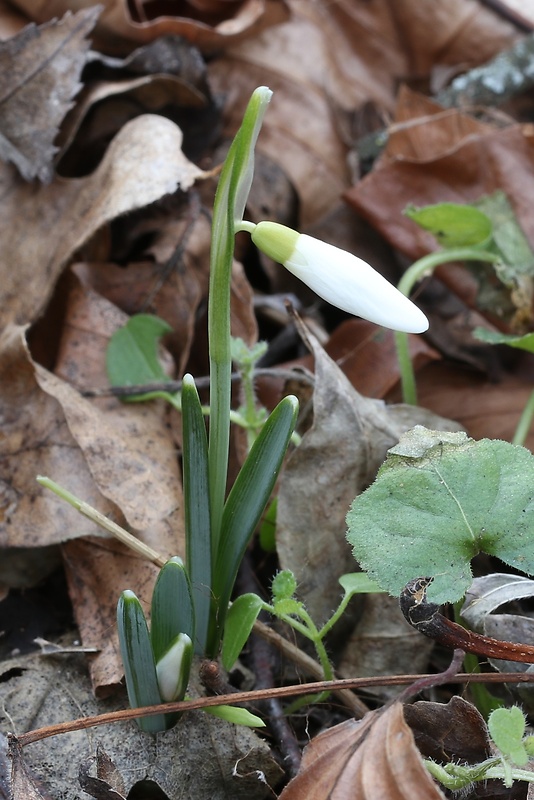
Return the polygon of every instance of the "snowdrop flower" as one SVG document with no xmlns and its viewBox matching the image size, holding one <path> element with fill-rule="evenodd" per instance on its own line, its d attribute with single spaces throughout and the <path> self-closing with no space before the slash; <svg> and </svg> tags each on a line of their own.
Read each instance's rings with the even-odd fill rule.
<svg viewBox="0 0 534 800">
<path fill-rule="evenodd" d="M 252 240 L 260 250 L 283 265 L 307 285 L 318 295 L 331 304 L 347 312 L 364 318 L 377 324 L 403 332 L 422 333 L 428 329 L 429 323 L 424 313 L 365 261 L 341 249 L 274 222 L 260 222 L 251 231 Z"/>
<path fill-rule="evenodd" d="M 192 642 L 189 636 L 184 633 L 180 633 L 166 652 L 157 663 L 156 670 L 158 685 L 162 701 L 169 702 L 180 699 L 184 696 L 188 683 L 193 651 Z"/>
</svg>

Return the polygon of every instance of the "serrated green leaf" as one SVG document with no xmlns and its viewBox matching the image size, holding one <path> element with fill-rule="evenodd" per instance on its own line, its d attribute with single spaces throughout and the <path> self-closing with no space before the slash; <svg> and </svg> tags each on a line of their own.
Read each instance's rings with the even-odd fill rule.
<svg viewBox="0 0 534 800">
<path fill-rule="evenodd" d="M 155 661 L 159 662 L 180 633 L 186 633 L 194 643 L 195 637 L 195 618 L 190 581 L 182 561 L 177 556 L 168 561 L 160 571 L 153 592 L 151 608 L 151 631 L 150 635 Z"/>
<path fill-rule="evenodd" d="M 187 374 L 182 381 L 182 419 L 183 435 L 182 448 L 184 512 L 186 536 L 186 562 L 192 588 L 196 625 L 195 652 L 200 655 L 204 654 L 207 641 L 211 599 L 211 581 L 212 553 L 209 484 L 208 447 L 205 422 L 198 393 L 193 378 Z"/>
<path fill-rule="evenodd" d="M 106 355 L 106 365 L 108 377 L 112 386 L 127 386 L 147 384 L 157 381 L 164 381 L 168 379 L 158 359 L 158 343 L 160 338 L 173 329 L 165 321 L 153 315 L 145 314 L 139 314 L 134 316 L 121 328 L 114 333 L 109 342 Z"/>
<path fill-rule="evenodd" d="M 362 593 L 379 593 L 383 592 L 379 585 L 364 572 L 355 572 L 342 575 L 339 579 L 339 582 L 343 589 L 346 595 L 352 595 Z"/>
<path fill-rule="evenodd" d="M 522 742 L 523 737 L 525 733 L 526 722 L 523 713 L 519 707 L 514 706 L 510 708 L 501 708 L 497 709 L 491 713 L 488 719 L 488 729 L 493 740 L 502 753 L 510 758 L 519 766 L 525 765 L 528 761 L 528 754 Z"/>
<path fill-rule="evenodd" d="M 527 351 L 533 353 L 534 351 L 534 333 L 530 333 L 520 336 L 509 334 L 503 334 L 499 332 L 486 329 L 481 327 L 476 327 L 473 332 L 475 338 L 490 344 L 505 344 L 509 346 Z"/>
<path fill-rule="evenodd" d="M 445 434 L 418 426 L 402 437 L 399 445 L 391 449 L 374 483 L 354 501 L 347 517 L 349 542 L 353 545 L 355 559 L 381 587 L 397 596 L 408 581 L 421 576 L 435 576 L 428 592 L 430 601 L 437 603 L 453 602 L 463 597 L 471 582 L 470 560 L 480 552 L 485 552 L 524 572 L 534 573 L 534 456 L 527 450 L 504 441 L 490 440 L 473 441 L 464 434 Z"/>
<path fill-rule="evenodd" d="M 419 208 L 410 205 L 403 213 L 425 230 L 431 232 L 443 247 L 449 248 L 458 247 L 482 247 L 491 241 L 493 226 L 488 216 L 480 210 L 469 205 L 450 203 L 442 203 Z"/>
<path fill-rule="evenodd" d="M 225 669 L 230 670 L 239 656 L 252 630 L 254 624 L 263 606 L 263 601 L 259 596 L 253 593 L 248 593 L 237 598 L 232 604 L 228 612 L 225 625 L 222 649 L 222 662 Z"/>
<path fill-rule="evenodd" d="M 237 725 L 242 725 L 248 727 L 266 727 L 262 719 L 243 708 L 233 707 L 235 706 L 219 705 L 221 706 L 206 707 L 202 709 L 206 713 Z"/>
<path fill-rule="evenodd" d="M 125 673 L 125 678 L 129 701 L 132 708 L 154 705 L 162 703 L 158 686 L 155 662 L 145 617 L 138 599 L 134 593 L 128 590 L 120 596 L 117 609 L 117 621 L 120 647 Z M 167 714 L 136 719 L 136 721 L 141 730 L 150 733 L 162 732 L 170 726 Z"/>
<path fill-rule="evenodd" d="M 298 401 L 291 395 L 282 400 L 270 415 L 253 445 L 241 469 L 231 490 L 224 507 L 218 551 L 213 573 L 213 594 L 218 607 L 218 625 L 221 630 L 238 569 L 248 544 L 273 489 L 295 426 L 298 412 Z"/>
</svg>

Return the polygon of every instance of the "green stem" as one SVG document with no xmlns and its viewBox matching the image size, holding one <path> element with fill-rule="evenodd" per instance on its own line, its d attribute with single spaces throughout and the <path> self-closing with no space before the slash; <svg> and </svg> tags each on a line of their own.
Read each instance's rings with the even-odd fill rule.
<svg viewBox="0 0 534 800">
<path fill-rule="evenodd" d="M 235 229 L 236 224 L 241 224 L 244 208 L 252 180 L 254 160 L 254 148 L 264 115 L 272 93 L 265 87 L 260 87 L 253 94 L 245 112 L 242 124 L 233 141 L 223 167 L 215 198 L 213 214 L 208 311 L 208 342 L 210 358 L 210 382 L 209 473 L 212 550 L 213 564 L 216 560 L 226 491 L 229 446 L 231 395 L 231 310 L 230 306 L 232 265 L 233 261 Z"/>
<path fill-rule="evenodd" d="M 512 440 L 512 444 L 517 445 L 524 445 L 527 436 L 529 432 L 534 414 L 534 391 L 533 391 L 526 403 L 522 413 Z"/>
<path fill-rule="evenodd" d="M 480 261 L 494 263 L 501 261 L 501 257 L 497 254 L 478 250 L 474 248 L 453 248 L 448 250 L 435 252 L 423 257 L 410 266 L 403 275 L 398 285 L 398 289 L 405 295 L 409 296 L 415 284 L 423 278 L 431 275 L 437 266 L 455 261 Z M 395 339 L 400 372 L 403 397 L 403 402 L 412 405 L 417 405 L 417 400 L 415 376 L 409 352 L 409 343 L 408 334 L 401 332 L 395 332 Z"/>
</svg>

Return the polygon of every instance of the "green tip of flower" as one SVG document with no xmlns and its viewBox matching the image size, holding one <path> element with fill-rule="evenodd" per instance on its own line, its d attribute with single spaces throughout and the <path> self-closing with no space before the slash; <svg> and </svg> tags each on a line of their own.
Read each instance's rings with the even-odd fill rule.
<svg viewBox="0 0 534 800">
<path fill-rule="evenodd" d="M 251 238 L 259 249 L 271 258 L 279 263 L 283 264 L 290 259 L 295 250 L 300 234 L 292 229 L 283 225 L 273 222 L 265 221 L 257 224 L 251 234 Z"/>
</svg>

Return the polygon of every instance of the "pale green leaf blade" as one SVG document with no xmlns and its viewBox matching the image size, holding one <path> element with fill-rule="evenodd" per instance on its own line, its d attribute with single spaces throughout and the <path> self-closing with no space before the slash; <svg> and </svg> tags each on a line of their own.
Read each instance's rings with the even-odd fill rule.
<svg viewBox="0 0 534 800">
<path fill-rule="evenodd" d="M 377 583 L 392 594 L 398 595 L 408 581 L 421 576 L 435 576 L 428 593 L 432 602 L 441 603 L 461 599 L 471 583 L 470 560 L 483 551 L 524 572 L 534 574 L 534 456 L 527 450 L 503 441 L 493 440 L 473 441 L 465 435 L 429 431 L 418 426 L 403 436 L 399 445 L 391 449 L 373 485 L 355 499 L 347 517 L 349 542 L 353 545 L 355 558 Z"/>
<path fill-rule="evenodd" d="M 243 708 L 225 705 L 219 705 L 221 706 L 206 707 L 202 709 L 206 713 L 237 725 L 242 725 L 248 727 L 266 727 L 262 719 Z"/>
<path fill-rule="evenodd" d="M 259 596 L 253 593 L 239 596 L 232 604 L 227 614 L 222 649 L 222 661 L 224 668 L 228 671 L 232 668 L 243 648 L 252 630 L 254 624 L 263 606 L 263 601 Z"/>
<path fill-rule="evenodd" d="M 195 653 L 203 655 L 206 647 L 211 600 L 211 574 L 212 566 L 208 452 L 206 426 L 194 380 L 189 374 L 183 378 L 182 391 L 182 425 L 183 429 L 182 448 L 184 511 L 186 535 L 186 564 L 192 587 L 196 624 Z"/>
<path fill-rule="evenodd" d="M 121 328 L 114 333 L 109 342 L 106 355 L 106 366 L 109 380 L 112 386 L 127 386 L 147 384 L 157 381 L 164 381 L 168 379 L 160 363 L 158 356 L 158 342 L 161 337 L 173 329 L 163 320 L 153 315 L 145 314 L 140 314 L 134 316 Z"/>
<path fill-rule="evenodd" d="M 160 571 L 153 592 L 151 608 L 151 629 L 150 636 L 153 653 L 156 663 L 160 660 L 180 633 L 186 633 L 194 643 L 195 639 L 195 618 L 190 581 L 181 559 L 174 557 L 168 561 Z"/>
<path fill-rule="evenodd" d="M 120 647 L 125 673 L 125 678 L 129 701 L 132 708 L 161 704 L 156 671 L 155 662 L 145 617 L 139 601 L 133 592 L 125 590 L 119 600 L 117 610 L 117 621 Z M 141 730 L 150 733 L 155 733 L 166 730 L 168 726 L 165 714 L 137 719 L 137 723 Z"/>
<path fill-rule="evenodd" d="M 355 572 L 342 575 L 339 579 L 339 582 L 343 589 L 346 595 L 351 595 L 363 593 L 382 593 L 383 589 L 364 572 Z"/>
<path fill-rule="evenodd" d="M 465 247 L 482 247 L 491 241 L 493 226 L 488 216 L 480 210 L 469 205 L 450 203 L 446 202 L 421 208 L 410 206 L 403 213 L 422 228 L 432 233 L 442 246 L 446 248 Z"/>
</svg>

